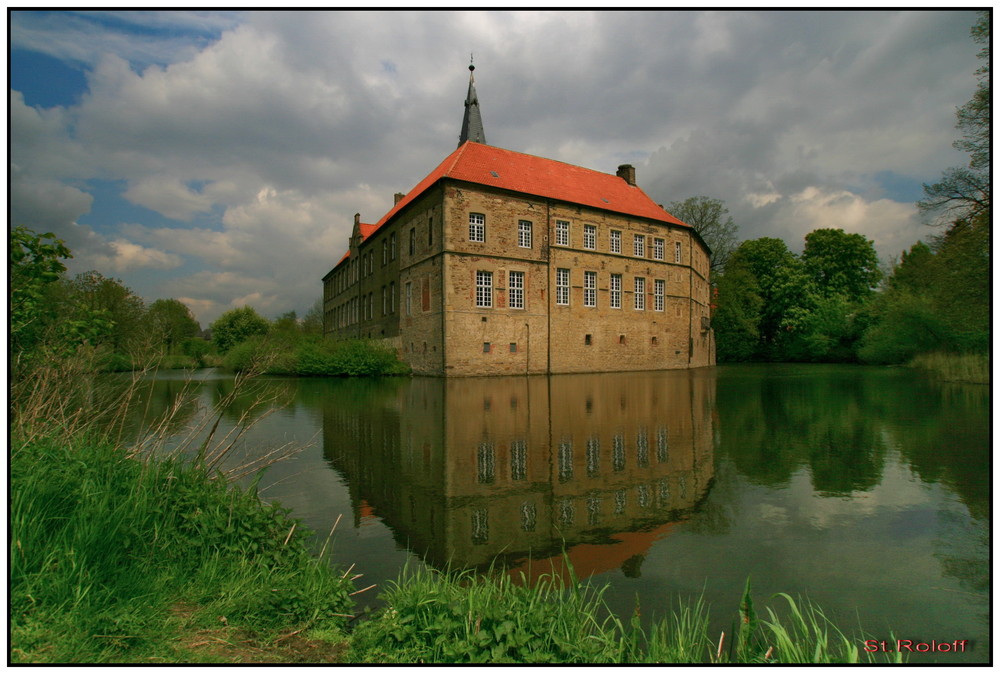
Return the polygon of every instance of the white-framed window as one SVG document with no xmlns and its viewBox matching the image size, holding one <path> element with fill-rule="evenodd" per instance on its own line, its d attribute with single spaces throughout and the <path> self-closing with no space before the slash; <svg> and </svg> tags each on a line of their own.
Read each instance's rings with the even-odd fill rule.
<svg viewBox="0 0 1000 674">
<path fill-rule="evenodd" d="M 584 271 L 584 306 L 589 307 L 597 307 L 597 271 Z"/>
<path fill-rule="evenodd" d="M 564 246 L 569 246 L 570 238 L 570 224 L 568 221 L 558 220 L 556 222 L 555 241 L 555 245 Z"/>
<path fill-rule="evenodd" d="M 405 314 L 408 316 L 412 315 L 412 282 L 407 281 L 405 285 L 405 291 L 404 295 L 405 299 Z"/>
<path fill-rule="evenodd" d="M 664 260 L 664 240 L 660 238 L 653 238 L 653 259 L 658 260 Z"/>
<path fill-rule="evenodd" d="M 475 242 L 485 242 L 485 215 L 478 213 L 470 213 L 469 220 L 469 240 Z"/>
<path fill-rule="evenodd" d="M 476 307 L 491 308 L 493 305 L 493 273 L 489 271 L 476 270 Z"/>
<path fill-rule="evenodd" d="M 596 225 L 585 224 L 583 234 L 583 247 L 591 250 L 596 248 Z"/>
<path fill-rule="evenodd" d="M 394 261 L 396 258 L 396 233 L 394 232 L 390 234 L 390 261 Z"/>
<path fill-rule="evenodd" d="M 382 254 L 382 265 L 385 266 L 388 261 L 388 241 L 383 239 Z"/>
<path fill-rule="evenodd" d="M 388 290 L 386 286 L 382 286 L 382 315 L 385 316 L 388 312 Z"/>
<path fill-rule="evenodd" d="M 645 257 L 645 235 L 634 235 L 633 243 L 634 257 Z"/>
<path fill-rule="evenodd" d="M 681 263 L 682 259 L 682 247 L 680 242 L 675 242 L 674 253 L 674 261 L 677 263 Z"/>
<path fill-rule="evenodd" d="M 641 277 L 635 277 L 634 282 L 634 308 L 637 310 L 645 310 L 645 278 Z"/>
<path fill-rule="evenodd" d="M 665 280 L 661 279 L 654 279 L 654 311 L 664 311 Z"/>
<path fill-rule="evenodd" d="M 518 246 L 524 248 L 532 248 L 532 224 L 530 221 L 520 220 L 518 224 Z"/>
<path fill-rule="evenodd" d="M 557 268 L 556 273 L 556 305 L 569 305 L 570 293 L 570 270 L 563 268 Z"/>
<path fill-rule="evenodd" d="M 521 271 L 510 271 L 508 281 L 508 307 L 514 309 L 524 309 L 524 286 L 525 272 Z"/>
<path fill-rule="evenodd" d="M 618 230 L 610 230 L 610 252 L 620 254 L 621 250 L 622 232 Z"/>
<path fill-rule="evenodd" d="M 610 279 L 610 307 L 614 309 L 621 309 L 622 285 L 622 275 L 612 273 Z"/>
</svg>

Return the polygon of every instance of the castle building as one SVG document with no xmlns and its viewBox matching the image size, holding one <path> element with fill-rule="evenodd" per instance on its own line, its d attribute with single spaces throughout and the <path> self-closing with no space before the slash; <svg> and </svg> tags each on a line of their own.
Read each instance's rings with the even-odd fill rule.
<svg viewBox="0 0 1000 674">
<path fill-rule="evenodd" d="M 714 365 L 715 344 L 710 324 L 709 249 L 694 230 L 652 201 L 637 185 L 635 167 L 622 164 L 614 175 L 487 145 L 471 72 L 459 146 L 407 194 L 396 193 L 393 206 L 376 224 L 363 223 L 356 213 L 347 252 L 324 278 L 324 335 L 333 339 L 367 338 L 385 340 L 418 375 L 467 376 L 676 369 Z"/>
</svg>

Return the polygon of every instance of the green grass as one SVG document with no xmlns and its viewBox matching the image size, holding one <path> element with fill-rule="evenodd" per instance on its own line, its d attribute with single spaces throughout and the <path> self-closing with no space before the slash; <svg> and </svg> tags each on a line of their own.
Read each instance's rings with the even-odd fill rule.
<svg viewBox="0 0 1000 674">
<path fill-rule="evenodd" d="M 406 572 L 382 594 L 386 606 L 354 629 L 345 661 L 362 663 L 568 663 L 572 664 L 667 663 L 854 663 L 875 658 L 858 650 L 865 638 L 846 636 L 812 603 L 779 594 L 780 610 L 767 606 L 767 620 L 756 616 L 748 583 L 729 635 L 709 636 L 709 610 L 702 600 L 679 602 L 671 613 L 643 627 L 639 606 L 626 622 L 612 614 L 602 598 L 605 590 L 569 578 L 565 583 L 552 576 L 543 576 L 537 585 L 531 588 L 503 573 L 484 578 L 468 572 L 447 573 L 425 570 Z"/>
<path fill-rule="evenodd" d="M 219 629 L 220 622 L 258 643 L 266 643 L 284 632 L 324 627 L 339 631 L 351 610 L 353 584 L 306 550 L 305 533 L 282 508 L 261 503 L 253 489 L 243 490 L 192 465 L 174 461 L 142 461 L 102 440 L 39 439 L 17 448 L 10 459 L 10 658 L 13 663 L 74 663 L 182 661 L 191 656 L 179 652 L 178 630 Z M 175 618 L 183 606 L 183 625 Z"/>
<path fill-rule="evenodd" d="M 990 364 L 990 357 L 988 353 L 955 353 L 936 352 L 921 354 L 913 358 L 909 365 L 928 371 L 944 381 L 983 384 L 989 384 L 991 379 Z"/>
</svg>

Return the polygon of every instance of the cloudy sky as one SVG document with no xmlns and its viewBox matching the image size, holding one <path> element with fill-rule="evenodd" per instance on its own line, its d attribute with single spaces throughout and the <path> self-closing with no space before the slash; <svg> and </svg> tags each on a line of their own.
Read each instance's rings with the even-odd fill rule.
<svg viewBox="0 0 1000 674">
<path fill-rule="evenodd" d="M 967 159 L 953 148 L 955 112 L 975 91 L 978 47 L 968 35 L 976 15 L 970 11 L 663 12 L 241 12 L 13 11 L 10 16 L 10 223 L 56 233 L 75 251 L 71 274 L 91 269 L 122 280 L 148 301 L 170 297 L 187 302 L 204 326 L 228 308 L 249 304 L 269 318 L 294 309 L 302 315 L 321 294 L 321 278 L 343 254 L 355 211 L 374 223 L 392 206 L 392 193 L 409 190 L 457 146 L 472 52 L 487 139 L 491 144 L 612 173 L 621 162 L 635 164 L 639 185 L 660 204 L 702 194 L 724 200 L 740 229 L 740 238 L 779 237 L 800 252 L 805 233 L 823 226 L 866 234 L 885 260 L 930 234 L 915 212 L 922 186 Z"/>
</svg>

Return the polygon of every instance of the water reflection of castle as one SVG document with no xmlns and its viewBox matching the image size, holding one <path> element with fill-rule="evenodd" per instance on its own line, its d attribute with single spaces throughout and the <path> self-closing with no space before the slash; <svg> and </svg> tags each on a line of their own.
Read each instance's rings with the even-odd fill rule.
<svg viewBox="0 0 1000 674">
<path fill-rule="evenodd" d="M 712 370 L 470 379 L 414 378 L 366 409 L 330 404 L 324 411 L 324 454 L 348 480 L 357 520 L 374 512 L 392 529 L 398 541 L 437 566 L 473 567 L 488 564 L 499 555 L 510 561 L 558 556 L 565 547 L 579 574 L 588 574 L 639 562 L 650 545 L 706 495 L 713 473 L 712 419 L 716 388 Z"/>
</svg>

